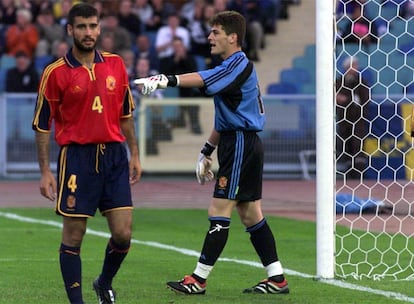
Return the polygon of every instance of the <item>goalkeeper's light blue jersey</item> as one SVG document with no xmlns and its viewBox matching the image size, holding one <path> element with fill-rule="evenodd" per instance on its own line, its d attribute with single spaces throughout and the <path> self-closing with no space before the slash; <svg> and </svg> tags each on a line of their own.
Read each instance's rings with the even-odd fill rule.
<svg viewBox="0 0 414 304">
<path fill-rule="evenodd" d="M 262 131 L 265 122 L 264 107 L 260 92 L 257 76 L 253 64 L 249 61 L 244 52 L 240 51 L 233 54 L 215 68 L 198 72 L 204 81 L 205 87 L 205 93 L 209 96 L 214 96 L 215 110 L 215 128 L 218 132 L 239 130 L 244 131 Z"/>
</svg>

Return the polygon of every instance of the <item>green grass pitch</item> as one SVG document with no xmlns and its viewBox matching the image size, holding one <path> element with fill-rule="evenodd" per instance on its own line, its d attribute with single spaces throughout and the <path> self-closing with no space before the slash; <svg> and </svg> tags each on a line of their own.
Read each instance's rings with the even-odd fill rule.
<svg viewBox="0 0 414 304">
<path fill-rule="evenodd" d="M 234 214 L 228 242 L 220 260 L 209 277 L 206 296 L 190 296 L 176 295 L 165 287 L 165 281 L 180 279 L 184 274 L 192 273 L 208 224 L 206 210 L 148 209 L 136 209 L 134 216 L 133 245 L 112 286 L 118 293 L 117 303 L 172 304 L 248 304 L 280 303 L 292 304 L 373 303 L 377 304 L 414 303 L 414 290 L 410 281 L 364 280 L 360 281 L 348 280 L 344 282 L 337 280 L 326 282 L 313 279 L 316 273 L 316 250 L 315 223 L 272 217 L 267 218 L 276 236 L 279 255 L 286 272 L 291 291 L 289 295 L 247 295 L 240 293 L 244 288 L 252 286 L 266 276 L 264 270 L 258 267 L 258 260 L 249 240 L 249 236 L 244 230 L 236 214 Z M 54 214 L 53 210 L 44 208 L 29 208 L 19 209 L 5 208 L 0 210 L 0 304 L 6 303 L 21 304 L 30 303 L 53 304 L 68 303 L 59 269 L 58 252 L 60 241 L 60 218 Z M 100 271 L 103 255 L 107 240 L 107 230 L 105 218 L 97 216 L 89 221 L 88 226 L 90 230 L 85 237 L 81 253 L 83 272 L 83 290 L 85 303 L 98 303 L 91 287 L 92 281 Z M 21 218 L 11 218 L 15 214 Z"/>
</svg>

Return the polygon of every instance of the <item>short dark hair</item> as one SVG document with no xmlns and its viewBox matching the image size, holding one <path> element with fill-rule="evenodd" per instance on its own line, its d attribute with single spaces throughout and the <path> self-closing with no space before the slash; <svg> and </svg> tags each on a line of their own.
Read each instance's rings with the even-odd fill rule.
<svg viewBox="0 0 414 304">
<path fill-rule="evenodd" d="M 237 35 L 237 42 L 238 46 L 242 46 L 245 38 L 246 30 L 246 21 L 244 17 L 239 13 L 235 11 L 224 11 L 218 13 L 211 18 L 209 22 L 211 26 L 216 25 L 221 25 L 223 29 L 227 35 L 234 33 Z"/>
<path fill-rule="evenodd" d="M 68 19 L 68 24 L 73 25 L 76 17 L 81 17 L 85 18 L 94 17 L 94 16 L 99 17 L 99 13 L 95 7 L 87 3 L 80 3 L 75 5 L 74 5 L 69 12 Z"/>
</svg>

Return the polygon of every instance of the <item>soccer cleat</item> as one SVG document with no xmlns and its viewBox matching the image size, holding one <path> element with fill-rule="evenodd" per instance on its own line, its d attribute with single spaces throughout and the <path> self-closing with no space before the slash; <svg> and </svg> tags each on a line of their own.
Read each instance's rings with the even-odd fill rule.
<svg viewBox="0 0 414 304">
<path fill-rule="evenodd" d="M 289 290 L 288 283 L 285 279 L 284 281 L 279 283 L 272 281 L 266 279 L 260 282 L 256 285 L 250 288 L 245 289 L 242 293 L 248 293 L 269 294 L 280 294 L 289 293 Z"/>
<path fill-rule="evenodd" d="M 98 282 L 98 278 L 94 280 L 93 284 L 93 288 L 95 291 L 99 301 L 99 304 L 115 304 L 115 291 L 111 289 L 113 288 L 107 290 L 101 287 Z"/>
<path fill-rule="evenodd" d="M 205 294 L 206 288 L 206 283 L 203 284 L 197 281 L 194 277 L 190 275 L 186 275 L 182 280 L 178 281 L 167 282 L 167 287 L 173 291 L 177 293 L 179 293 L 189 295 L 198 295 Z"/>
</svg>

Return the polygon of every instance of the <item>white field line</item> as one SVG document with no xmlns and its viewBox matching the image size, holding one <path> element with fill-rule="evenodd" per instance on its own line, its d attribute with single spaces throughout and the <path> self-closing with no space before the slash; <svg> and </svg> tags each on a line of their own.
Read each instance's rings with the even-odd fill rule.
<svg viewBox="0 0 414 304">
<path fill-rule="evenodd" d="M 342 288 L 361 291 L 386 297 L 387 298 L 403 301 L 410 303 L 414 303 L 414 298 L 408 296 L 400 293 L 393 292 L 375 289 L 344 282 L 339 280 L 331 279 L 321 279 L 317 281 L 330 285 Z M 174 251 L 185 255 L 197 257 L 199 256 L 199 252 L 193 250 L 177 247 L 156 242 L 143 241 L 132 239 L 131 242 L 133 243 L 166 250 Z M 42 220 L 21 216 L 17 214 L 0 212 L 0 216 L 9 219 L 24 222 L 51 226 L 61 228 L 62 224 L 56 221 Z M 258 268 L 264 268 L 260 263 L 252 261 L 227 258 L 219 258 L 220 261 L 229 262 L 245 265 Z M 297 276 L 302 278 L 315 279 L 315 276 L 284 268 L 284 272 L 289 275 Z M 88 228 L 86 233 L 100 237 L 109 238 L 110 234 L 105 232 L 94 230 Z"/>
</svg>

